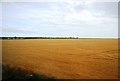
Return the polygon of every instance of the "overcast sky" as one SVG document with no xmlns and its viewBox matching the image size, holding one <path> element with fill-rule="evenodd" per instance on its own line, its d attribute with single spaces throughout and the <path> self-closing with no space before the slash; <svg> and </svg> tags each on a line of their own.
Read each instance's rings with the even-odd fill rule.
<svg viewBox="0 0 120 81">
<path fill-rule="evenodd" d="M 116 38 L 118 35 L 118 3 L 116 2 L 100 2 L 88 1 L 84 2 L 80 0 L 66 0 L 58 2 L 51 2 L 48 0 L 44 1 L 46 2 L 6 2 L 2 3 L 2 30 L 3 28 L 2 35 L 5 36 L 60 36 L 65 37 L 63 36 L 69 37 L 67 36 L 82 37 L 97 37 L 112 38 Z"/>
</svg>

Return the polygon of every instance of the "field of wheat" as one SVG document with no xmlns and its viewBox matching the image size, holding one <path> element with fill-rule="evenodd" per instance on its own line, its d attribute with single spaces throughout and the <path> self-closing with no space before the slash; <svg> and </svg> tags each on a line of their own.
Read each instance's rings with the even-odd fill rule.
<svg viewBox="0 0 120 81">
<path fill-rule="evenodd" d="M 2 50 L 3 64 L 8 65 L 15 68 L 21 68 L 25 70 L 34 72 L 40 74 L 50 77 L 53 77 L 57 79 L 116 79 L 118 76 L 118 40 L 116 39 L 36 39 L 34 40 L 2 40 Z"/>
</svg>

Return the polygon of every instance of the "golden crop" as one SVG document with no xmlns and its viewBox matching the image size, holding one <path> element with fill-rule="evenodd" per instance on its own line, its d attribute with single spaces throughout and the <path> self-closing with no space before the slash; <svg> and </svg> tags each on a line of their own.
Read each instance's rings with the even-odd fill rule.
<svg viewBox="0 0 120 81">
<path fill-rule="evenodd" d="M 3 40 L 2 42 L 3 60 L 3 64 L 11 66 L 11 67 L 20 68 L 27 70 L 32 71 L 36 73 L 41 74 L 48 76 L 52 76 L 59 79 L 62 78 L 67 79 L 65 78 L 80 79 L 116 79 L 118 75 L 118 40 L 116 39 L 37 39 L 35 40 Z"/>
</svg>

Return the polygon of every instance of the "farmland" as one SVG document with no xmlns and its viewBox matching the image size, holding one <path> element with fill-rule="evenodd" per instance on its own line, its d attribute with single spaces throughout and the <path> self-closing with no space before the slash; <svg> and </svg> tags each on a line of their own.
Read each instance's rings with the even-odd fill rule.
<svg viewBox="0 0 120 81">
<path fill-rule="evenodd" d="M 57 79 L 102 79 L 117 79 L 118 75 L 118 40 L 116 39 L 37 39 L 31 40 L 33 39 L 26 40 L 28 39 L 24 40 L 20 39 L 22 40 L 2 40 L 2 50 L 3 64 L 15 68 L 20 68 L 25 70 L 34 72 L 35 73 L 44 75 L 50 77 L 54 77 Z"/>
</svg>

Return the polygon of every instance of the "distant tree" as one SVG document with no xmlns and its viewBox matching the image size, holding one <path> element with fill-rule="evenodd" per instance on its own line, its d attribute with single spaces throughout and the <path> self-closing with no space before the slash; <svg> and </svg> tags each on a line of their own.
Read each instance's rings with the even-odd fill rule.
<svg viewBox="0 0 120 81">
<path fill-rule="evenodd" d="M 15 39 L 17 39 L 16 35 L 14 38 Z"/>
<path fill-rule="evenodd" d="M 72 37 L 69 38 L 72 39 Z"/>
</svg>

